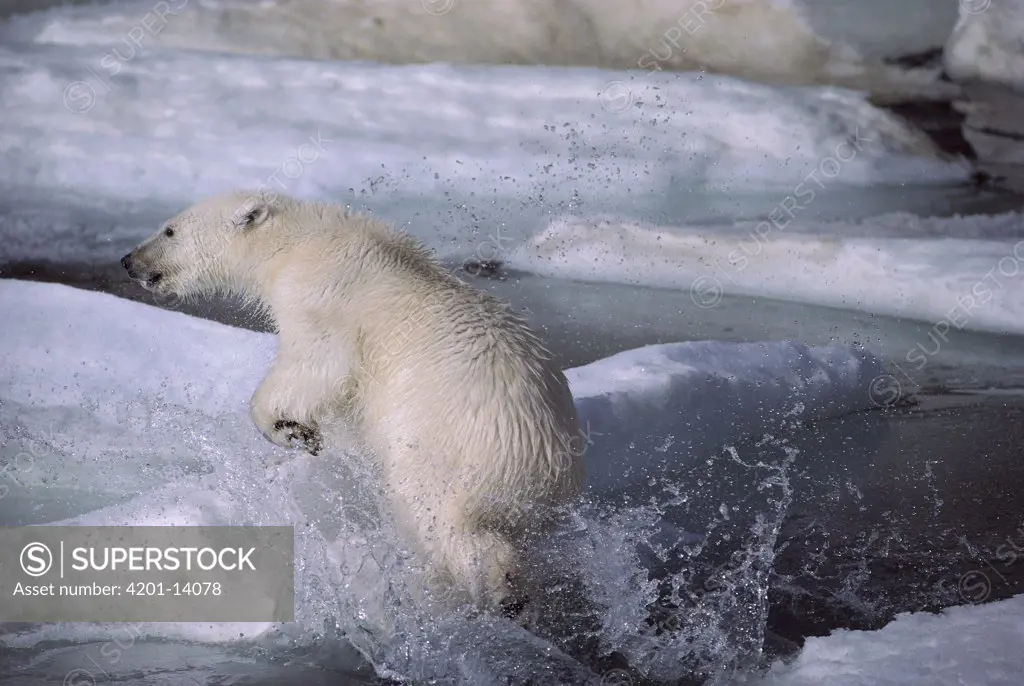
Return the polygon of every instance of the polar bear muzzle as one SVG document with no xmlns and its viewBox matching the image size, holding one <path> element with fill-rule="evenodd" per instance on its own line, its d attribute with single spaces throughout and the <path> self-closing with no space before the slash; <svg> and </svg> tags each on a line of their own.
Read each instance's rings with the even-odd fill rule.
<svg viewBox="0 0 1024 686">
<path fill-rule="evenodd" d="M 135 255 L 135 250 L 121 258 L 121 264 L 127 271 L 129 278 L 134 280 L 147 289 L 152 289 L 162 280 L 164 275 L 161 271 L 152 269 L 144 260 Z"/>
</svg>

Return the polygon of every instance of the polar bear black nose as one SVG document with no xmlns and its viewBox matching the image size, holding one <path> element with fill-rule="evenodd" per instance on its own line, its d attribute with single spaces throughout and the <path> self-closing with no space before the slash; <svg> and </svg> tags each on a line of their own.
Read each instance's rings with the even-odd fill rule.
<svg viewBox="0 0 1024 686">
<path fill-rule="evenodd" d="M 121 258 L 121 262 L 122 266 L 126 269 L 129 277 L 133 279 L 137 277 L 137 273 L 134 269 L 132 259 L 130 253 Z"/>
</svg>

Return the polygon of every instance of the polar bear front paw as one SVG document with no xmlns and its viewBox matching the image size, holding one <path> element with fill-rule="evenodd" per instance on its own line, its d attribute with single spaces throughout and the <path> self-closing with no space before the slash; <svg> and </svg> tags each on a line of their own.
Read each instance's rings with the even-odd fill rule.
<svg viewBox="0 0 1024 686">
<path fill-rule="evenodd" d="M 271 440 L 280 445 L 291 447 L 294 441 L 301 443 L 310 454 L 316 456 L 323 449 L 323 442 L 321 434 L 315 426 L 311 427 L 292 420 L 281 419 L 274 422 L 273 428 L 275 435 Z"/>
</svg>

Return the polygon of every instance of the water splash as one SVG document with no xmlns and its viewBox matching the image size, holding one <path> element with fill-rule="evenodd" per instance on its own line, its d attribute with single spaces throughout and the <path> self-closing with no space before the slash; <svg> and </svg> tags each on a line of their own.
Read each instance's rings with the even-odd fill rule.
<svg viewBox="0 0 1024 686">
<path fill-rule="evenodd" d="M 530 560 L 535 573 L 550 580 L 517 622 L 459 612 L 431 615 L 423 586 L 423 569 L 404 547 L 377 501 L 376 471 L 353 446 L 327 458 L 284 454 L 266 445 L 237 412 L 212 417 L 160 402 L 128 424 L 113 425 L 101 407 L 26 408 L 5 401 L 9 416 L 5 426 L 4 457 L 20 442 L 46 439 L 53 456 L 39 456 L 29 498 L 46 493 L 64 460 L 86 460 L 96 468 L 97 480 L 121 495 L 99 507 L 85 498 L 67 522 L 81 524 L 134 524 L 293 525 L 296 531 L 296 622 L 262 627 L 140 624 L 139 636 L 284 652 L 308 651 L 317 646 L 352 646 L 383 676 L 425 683 L 481 683 L 503 679 L 587 683 L 614 669 L 637 682 L 721 684 L 760 665 L 768 611 L 768 589 L 779 531 L 791 498 L 788 470 L 797 452 L 783 439 L 770 436 L 732 447 L 681 474 L 649 481 L 641 489 L 607 500 L 595 495 L 567 514 L 565 524 Z M 115 629 L 101 624 L 28 626 L 2 640 L 9 646 L 31 647 L 49 639 L 74 644 L 106 639 Z M 76 486 L 68 483 L 63 494 L 75 502 Z M 147 477 L 127 489 L 134 475 Z"/>
</svg>

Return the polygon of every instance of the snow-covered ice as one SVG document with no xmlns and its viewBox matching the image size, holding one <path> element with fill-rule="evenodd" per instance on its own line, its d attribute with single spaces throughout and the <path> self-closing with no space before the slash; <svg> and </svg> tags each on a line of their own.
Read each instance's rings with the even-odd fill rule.
<svg viewBox="0 0 1024 686">
<path fill-rule="evenodd" d="M 588 66 L 635 70 L 702 69 L 771 83 L 841 85 L 891 98 L 922 97 L 948 98 L 957 89 L 938 80 L 936 71 L 903 69 L 864 57 L 851 45 L 819 35 L 808 22 L 807 11 L 814 12 L 817 4 L 770 0 L 638 0 L 625 4 L 617 0 L 574 0 L 569 2 L 489 0 L 442 0 L 310 1 L 170 0 L 164 3 L 134 2 L 44 12 L 13 23 L 13 34 L 43 44 L 114 46 L 123 56 L 155 47 L 318 59 L 359 60 L 401 64 L 430 62 Z M 867 26 L 883 26 L 898 38 L 892 11 L 875 2 L 844 22 L 862 26 L 861 43 Z M 892 38 L 886 44 L 894 50 L 896 41 Z"/>
<path fill-rule="evenodd" d="M 846 189 L 927 187 L 962 182 L 970 172 L 966 162 L 945 158 L 925 135 L 851 91 L 828 88 L 773 87 L 724 76 L 545 68 L 343 63 L 260 58 L 147 49 L 104 69 L 110 54 L 79 45 L 0 46 L 0 103 L 8 114 L 0 139 L 0 179 L 9 188 L 0 222 L 3 261 L 99 261 L 111 264 L 169 215 L 205 195 L 243 186 L 367 207 L 399 222 L 442 255 L 456 260 L 495 250 L 515 266 L 511 251 L 531 237 L 544 235 L 553 217 L 569 215 L 571 224 L 585 225 L 602 213 L 630 222 L 654 222 L 686 244 L 696 225 L 711 239 L 702 246 L 692 243 L 682 267 L 638 232 L 623 246 L 625 231 L 615 241 L 634 263 L 608 259 L 600 278 L 686 287 L 703 273 L 696 265 L 729 256 L 719 245 L 743 250 L 745 226 L 722 226 L 722 216 L 744 200 L 777 223 L 791 198 L 803 220 Z M 816 227 L 824 237 L 793 237 L 797 229 L 772 230 L 763 248 L 732 281 L 713 273 L 727 289 L 931 320 L 955 307 L 960 288 L 1014 254 L 1011 239 L 1024 235 L 1018 218 L 917 221 L 909 217 L 865 219 L 855 230 L 870 236 L 860 244 L 845 241 L 848 222 Z M 967 328 L 1016 329 L 1019 319 L 1008 324 L 1019 279 L 967 319 Z M 558 254 L 565 276 L 594 272 L 586 263 Z M 946 275 L 952 249 L 978 254 Z M 804 275 L 789 269 L 795 253 L 811 257 Z M 524 255 L 518 267 L 544 269 L 546 260 Z M 862 273 L 872 278 L 867 295 L 854 289 Z M 912 249 L 893 239 L 927 237 Z"/>
<path fill-rule="evenodd" d="M 848 0 L 790 0 L 801 10 L 816 33 L 829 40 L 843 42 L 852 46 L 865 57 L 877 59 L 919 54 L 942 47 L 958 18 L 958 3 L 932 0 L 905 0 L 895 3 L 884 0 L 861 0 L 853 3 Z"/>
<path fill-rule="evenodd" d="M 720 191 L 789 190 L 829 157 L 829 185 L 953 183 L 967 178 L 969 167 L 962 161 L 943 159 L 932 141 L 902 120 L 872 105 L 859 93 L 835 89 L 774 88 L 728 77 L 662 73 L 646 75 L 588 69 L 458 66 L 403 66 L 257 59 L 252 57 L 146 51 L 104 70 L 106 54 L 90 48 L 33 45 L 0 48 L 0 103 L 8 113 L 0 143 L 0 176 L 9 185 L 72 187 L 111 197 L 183 201 L 231 187 L 265 184 L 280 192 L 341 198 L 356 192 L 436 198 L 441 195 L 534 198 L 549 207 L 558 203 L 595 201 L 610 194 L 620 204 L 659 194 L 714 188 Z"/>
<path fill-rule="evenodd" d="M 800 220 L 799 192 L 780 201 L 764 222 L 739 222 L 729 227 L 659 227 L 607 217 L 570 217 L 556 220 L 509 256 L 510 264 L 533 272 L 567 278 L 619 282 L 689 291 L 694 306 L 712 308 L 724 293 L 751 294 L 895 316 L 928 320 L 945 331 L 956 329 L 1024 333 L 1024 215 L 1015 212 L 995 216 L 923 218 L 899 212 L 862 221 L 809 222 Z"/>
<path fill-rule="evenodd" d="M 949 607 L 940 613 L 907 613 L 899 615 L 888 626 L 876 631 L 837 630 L 827 637 L 810 637 L 795 660 L 789 665 L 778 664 L 763 678 L 744 680 L 740 683 L 762 686 L 883 686 L 1016 686 L 1024 673 L 1024 595 L 976 606 Z"/>
<path fill-rule="evenodd" d="M 1024 92 L 1024 0 L 962 0 L 959 4 L 959 18 L 945 45 L 944 52 L 945 67 L 951 77 L 958 80 L 980 80 L 1000 83 Z"/>
</svg>

